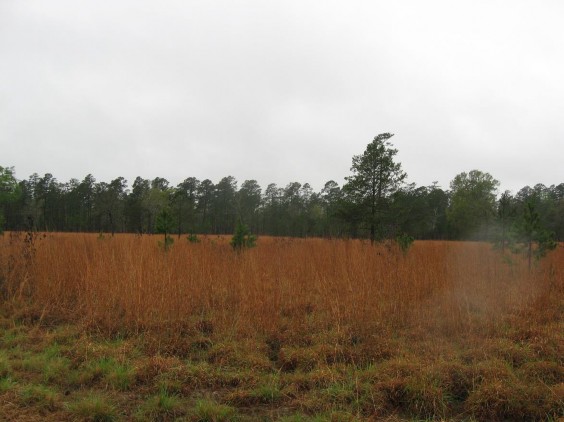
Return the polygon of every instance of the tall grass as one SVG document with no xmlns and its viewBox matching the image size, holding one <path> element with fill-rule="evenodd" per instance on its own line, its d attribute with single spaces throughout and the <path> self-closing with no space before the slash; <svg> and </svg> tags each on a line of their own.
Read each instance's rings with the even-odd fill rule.
<svg viewBox="0 0 564 422">
<path fill-rule="evenodd" d="M 550 255 L 532 272 L 527 271 L 525 262 L 516 256 L 510 265 L 486 243 L 418 241 L 405 257 L 400 251 L 357 240 L 341 240 L 260 238 L 257 247 L 239 254 L 233 252 L 227 238 L 213 236 L 194 244 L 179 238 L 167 253 L 158 247 L 157 237 L 126 235 L 102 238 L 88 234 L 51 234 L 26 244 L 22 235 L 12 234 L 0 238 L 1 286 L 5 300 L 26 303 L 26 312 L 34 318 L 77 322 L 105 331 L 187 334 L 199 330 L 253 336 L 292 330 L 298 335 L 315 330 L 334 330 L 352 338 L 405 329 L 415 332 L 452 335 L 479 332 L 483 334 L 503 326 L 507 318 L 525 314 L 540 321 L 561 310 L 564 284 L 564 248 L 560 247 Z"/>
</svg>

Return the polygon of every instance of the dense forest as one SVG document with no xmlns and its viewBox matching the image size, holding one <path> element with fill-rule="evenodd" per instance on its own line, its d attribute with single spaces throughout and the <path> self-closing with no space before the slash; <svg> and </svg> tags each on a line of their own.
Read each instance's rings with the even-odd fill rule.
<svg viewBox="0 0 564 422">
<path fill-rule="evenodd" d="M 308 183 L 292 182 L 282 188 L 271 182 L 264 191 L 256 180 L 246 180 L 239 185 L 235 177 L 227 176 L 216 182 L 189 177 L 174 187 L 164 178 L 158 177 L 150 181 L 138 176 L 131 185 L 122 176 L 108 182 L 99 181 L 90 173 L 83 178 L 60 182 L 50 172 L 42 176 L 33 173 L 27 180 L 17 180 L 14 167 L 0 167 L 0 230 L 36 230 L 45 231 L 153 233 L 157 231 L 157 220 L 160 215 L 166 215 L 172 231 L 178 234 L 230 234 L 240 220 L 255 234 L 280 236 L 357 237 L 377 240 L 406 234 L 417 239 L 444 239 L 503 240 L 529 213 L 535 224 L 557 240 L 564 241 L 564 183 L 548 186 L 541 184 L 524 187 L 514 194 L 508 191 L 498 194 L 499 182 L 490 174 L 476 170 L 455 175 L 447 191 L 438 185 L 420 186 L 405 183 L 406 174 L 394 159 L 397 151 L 388 140 L 394 135 L 386 133 L 376 136 L 363 153 L 352 158 L 351 174 L 342 186 L 330 179 L 318 193 Z"/>
</svg>

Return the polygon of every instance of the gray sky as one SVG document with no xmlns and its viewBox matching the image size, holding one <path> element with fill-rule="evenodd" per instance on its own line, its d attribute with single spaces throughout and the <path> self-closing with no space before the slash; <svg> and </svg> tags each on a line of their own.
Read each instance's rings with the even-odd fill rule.
<svg viewBox="0 0 564 422">
<path fill-rule="evenodd" d="M 564 45 L 564 1 L 307 1 L 220 1 L 0 0 L 0 166 L 15 166 L 18 179 L 50 172 L 62 182 L 91 173 L 101 182 L 123 175 L 131 184 L 137 175 L 147 178 L 165 177 L 174 185 L 190 176 L 218 181 L 223 176 L 257 180 L 264 189 L 268 183 L 309 182 L 316 191 L 330 178 L 342 185 L 344 177 L 350 174 L 351 156 L 361 153 L 377 133 L 392 132 L 398 157 L 411 181 L 423 186 L 436 181 L 445 188 L 457 173 L 474 169 L 486 171 L 502 182 L 501 189 L 517 190 L 527 184 L 564 182 Z"/>
</svg>

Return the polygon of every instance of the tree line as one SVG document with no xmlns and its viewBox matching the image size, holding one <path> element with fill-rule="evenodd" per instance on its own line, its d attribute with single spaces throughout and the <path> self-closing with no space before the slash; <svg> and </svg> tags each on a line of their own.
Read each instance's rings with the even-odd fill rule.
<svg viewBox="0 0 564 422">
<path fill-rule="evenodd" d="M 390 142 L 392 134 L 384 133 L 375 137 L 362 154 L 353 157 L 350 175 L 342 186 L 333 180 L 327 181 L 319 192 L 315 192 L 308 183 L 292 182 L 283 187 L 271 183 L 264 189 L 254 180 L 246 180 L 239 184 L 233 176 L 227 176 L 216 182 L 189 177 L 174 187 L 165 178 L 157 177 L 151 180 L 138 177 L 130 185 L 122 176 L 108 182 L 98 181 L 90 174 L 83 178 L 60 182 L 50 173 L 40 176 L 34 173 L 26 180 L 16 180 L 14 167 L 0 167 L 0 229 L 49 231 L 153 233 L 157 231 L 158 217 L 166 213 L 173 234 L 232 234 L 237 224 L 242 221 L 254 234 L 263 235 L 305 237 L 344 237 L 365 238 L 375 241 L 406 234 L 418 239 L 464 239 L 497 241 L 503 246 L 515 227 L 532 212 L 539 227 L 559 241 L 564 241 L 564 183 L 548 186 L 541 184 L 524 187 L 514 194 L 508 191 L 498 194 L 499 183 L 490 173 L 474 170 L 456 175 L 446 190 L 436 184 L 421 186 L 406 183 L 407 175 L 395 158 L 397 151 Z"/>
</svg>

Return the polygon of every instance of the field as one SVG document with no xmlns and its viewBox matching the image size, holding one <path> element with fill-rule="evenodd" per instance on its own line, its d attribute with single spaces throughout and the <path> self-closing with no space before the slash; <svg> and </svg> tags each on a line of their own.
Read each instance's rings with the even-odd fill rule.
<svg viewBox="0 0 564 422">
<path fill-rule="evenodd" d="M 564 247 L 560 246 L 530 271 L 521 257 L 505 257 L 485 243 L 419 241 L 405 255 L 392 245 L 373 246 L 360 240 L 289 239 L 259 238 L 257 247 L 235 254 L 227 237 L 201 237 L 198 244 L 179 238 L 168 252 L 163 251 L 157 236 L 6 233 L 0 240 L 0 420 L 186 420 L 190 421 L 253 420 L 311 421 L 384 420 L 557 420 L 564 415 Z"/>
</svg>

